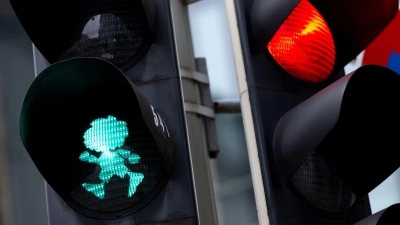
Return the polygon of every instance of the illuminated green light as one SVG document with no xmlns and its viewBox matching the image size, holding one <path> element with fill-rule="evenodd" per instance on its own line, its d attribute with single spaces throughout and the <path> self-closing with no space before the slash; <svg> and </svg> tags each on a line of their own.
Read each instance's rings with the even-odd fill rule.
<svg viewBox="0 0 400 225">
<path fill-rule="evenodd" d="M 100 166 L 101 170 L 99 177 L 103 182 L 97 184 L 83 183 L 82 185 L 87 191 L 91 192 L 101 199 L 105 197 L 104 185 L 109 182 L 112 176 L 116 175 L 123 179 L 127 174 L 130 179 L 128 197 L 131 197 L 136 192 L 136 188 L 142 181 L 145 176 L 141 173 L 132 172 L 123 164 L 126 158 L 131 164 L 135 164 L 139 162 L 140 156 L 127 150 L 121 149 L 115 149 L 123 146 L 125 139 L 128 135 L 128 129 L 125 121 L 117 121 L 114 116 L 108 116 L 108 118 L 100 118 L 91 122 L 91 127 L 84 134 L 84 144 L 90 149 L 101 153 L 98 158 L 86 151 L 80 154 L 79 159 L 82 161 L 86 161 L 92 163 L 96 163 Z"/>
</svg>

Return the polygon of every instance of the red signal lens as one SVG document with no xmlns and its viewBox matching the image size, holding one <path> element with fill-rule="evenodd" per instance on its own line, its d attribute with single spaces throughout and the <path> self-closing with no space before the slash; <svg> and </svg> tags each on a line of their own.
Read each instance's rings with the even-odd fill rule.
<svg viewBox="0 0 400 225">
<path fill-rule="evenodd" d="M 292 76 L 300 80 L 310 83 L 319 83 L 324 81 L 328 78 L 332 71 L 334 66 L 336 53 L 333 38 L 329 28 L 327 24 L 321 15 L 313 5 L 306 0 L 301 0 L 300 2 L 285 21 L 271 40 L 266 47 L 277 62 L 282 67 Z"/>
</svg>

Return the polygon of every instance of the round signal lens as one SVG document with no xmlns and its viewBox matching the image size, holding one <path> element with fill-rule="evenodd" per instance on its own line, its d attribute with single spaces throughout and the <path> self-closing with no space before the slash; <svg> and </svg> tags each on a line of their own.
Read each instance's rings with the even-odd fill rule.
<svg viewBox="0 0 400 225">
<path fill-rule="evenodd" d="M 314 6 L 306 0 L 301 0 L 300 2 L 281 26 L 266 47 L 270 53 L 280 66 L 286 70 L 293 77 L 304 82 L 316 84 L 327 80 L 332 72 L 334 66 L 336 54 L 333 38 L 330 30 L 325 20 Z"/>
</svg>

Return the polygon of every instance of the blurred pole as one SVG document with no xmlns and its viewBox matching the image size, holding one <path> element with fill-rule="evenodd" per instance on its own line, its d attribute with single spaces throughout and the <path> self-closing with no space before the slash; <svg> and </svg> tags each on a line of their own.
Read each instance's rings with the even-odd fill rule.
<svg viewBox="0 0 400 225">
<path fill-rule="evenodd" d="M 8 161 L 6 145 L 5 127 L 4 120 L 4 116 L 3 112 L 4 112 L 2 101 L 3 101 L 2 96 L 0 96 L 0 225 L 13 225 L 12 221 L 11 208 L 12 208 L 10 196 L 11 196 L 9 187 L 10 185 L 8 166 Z M 0 89 L 2 85 L 0 82 Z"/>
<path fill-rule="evenodd" d="M 268 225 L 270 224 L 269 220 L 264 190 L 264 186 L 262 180 L 261 168 L 258 156 L 258 152 L 254 127 L 253 116 L 251 112 L 251 107 L 249 97 L 249 93 L 244 65 L 242 50 L 241 48 L 239 32 L 237 24 L 235 4 L 235 0 L 225 0 L 226 10 L 227 10 L 229 26 L 230 30 L 232 47 L 233 50 L 238 84 L 240 95 L 241 110 L 243 119 L 247 147 L 250 163 L 254 192 L 258 215 L 259 225 Z"/>
<path fill-rule="evenodd" d="M 217 218 L 216 209 L 209 162 L 209 158 L 206 129 L 203 117 L 195 113 L 186 111 L 186 116 L 187 126 L 192 165 L 192 170 L 196 195 L 197 207 L 199 218 L 199 225 L 218 225 Z M 191 33 L 190 31 L 188 11 L 187 6 L 187 2 L 195 2 L 193 1 L 184 1 L 170 0 L 171 4 L 176 45 L 179 64 L 180 68 L 184 68 L 191 71 L 196 71 L 196 64 L 194 56 Z M 185 103 L 189 102 L 195 104 L 201 105 L 201 95 L 200 88 L 197 82 L 189 79 L 181 79 L 184 99 Z"/>
</svg>

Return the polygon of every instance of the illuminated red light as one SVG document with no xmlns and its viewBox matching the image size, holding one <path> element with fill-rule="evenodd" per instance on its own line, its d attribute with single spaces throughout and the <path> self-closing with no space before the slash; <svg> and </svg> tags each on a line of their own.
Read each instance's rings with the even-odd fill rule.
<svg viewBox="0 0 400 225">
<path fill-rule="evenodd" d="M 281 67 L 285 69 L 289 74 L 297 79 L 310 83 L 319 83 L 325 81 L 329 76 L 333 69 L 336 55 L 334 42 L 329 27 L 321 15 L 313 5 L 306 0 L 301 0 L 300 2 L 285 21 L 268 44 L 267 48 L 271 54 Z"/>
</svg>

